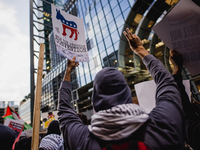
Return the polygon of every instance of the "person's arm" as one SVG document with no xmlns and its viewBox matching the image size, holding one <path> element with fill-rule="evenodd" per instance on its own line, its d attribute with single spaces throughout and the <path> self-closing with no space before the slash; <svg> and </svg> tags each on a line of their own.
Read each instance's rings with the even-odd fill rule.
<svg viewBox="0 0 200 150">
<path fill-rule="evenodd" d="M 65 143 L 68 148 L 72 150 L 79 150 L 86 149 L 90 150 L 91 149 L 95 149 L 99 150 L 100 147 L 96 140 L 93 137 L 89 131 L 87 126 L 83 124 L 83 123 L 71 106 L 71 86 L 70 79 L 72 70 L 79 64 L 75 62 L 75 58 L 74 57 L 72 61 L 68 60 L 65 75 L 62 83 L 61 83 L 58 95 L 59 104 L 58 109 L 58 119 L 60 123 L 60 127 L 62 132 Z"/>
<path fill-rule="evenodd" d="M 63 81 L 66 81 L 71 82 L 70 79 L 71 81 L 70 76 L 71 78 L 71 73 L 75 67 L 76 67 L 80 64 L 77 62 L 76 61 L 76 57 L 75 57 L 71 60 L 68 59 L 67 63 L 67 67 L 65 73 L 65 75 Z"/>
<path fill-rule="evenodd" d="M 181 96 L 182 104 L 184 112 L 194 113 L 195 112 L 189 100 L 189 98 L 185 90 L 185 87 L 182 82 L 182 75 L 181 75 L 183 64 L 183 60 L 182 55 L 175 51 L 176 50 L 172 50 L 170 51 L 170 55 L 169 59 L 173 65 L 174 66 L 173 70 L 172 75 L 175 81 L 176 82 L 181 94 Z"/>
<path fill-rule="evenodd" d="M 166 99 L 174 101 L 180 105 L 181 105 L 180 93 L 172 76 L 167 70 L 161 62 L 152 55 L 149 54 L 143 46 L 143 45 L 139 37 L 134 34 L 132 34 L 130 30 L 127 27 L 127 32 L 125 31 L 123 32 L 129 43 L 130 47 L 136 54 L 140 56 L 153 78 L 157 86 L 156 95 L 156 102 L 157 102 L 161 99 Z"/>
<path fill-rule="evenodd" d="M 172 76 L 163 65 L 160 60 L 156 59 L 153 55 L 149 54 L 142 46 L 142 42 L 138 42 L 138 38 L 135 34 L 134 36 L 129 32 L 124 34 L 129 42 L 131 49 L 142 58 L 144 63 L 147 67 L 156 84 L 156 106 L 149 114 L 149 122 L 147 126 L 145 135 L 144 142 L 150 149 L 154 150 L 158 150 L 163 149 L 163 150 L 174 149 L 179 150 L 183 149 L 184 145 L 183 122 L 183 114 L 180 93 L 176 84 Z M 144 91 L 144 93 L 150 91 Z"/>
<path fill-rule="evenodd" d="M 128 42 L 130 47 L 132 50 L 134 52 L 143 60 L 144 57 L 148 55 L 149 55 L 149 54 L 143 46 L 142 42 L 139 37 L 134 34 L 132 34 L 130 30 L 127 28 L 125 32 L 124 30 L 123 33 L 127 39 Z"/>
</svg>

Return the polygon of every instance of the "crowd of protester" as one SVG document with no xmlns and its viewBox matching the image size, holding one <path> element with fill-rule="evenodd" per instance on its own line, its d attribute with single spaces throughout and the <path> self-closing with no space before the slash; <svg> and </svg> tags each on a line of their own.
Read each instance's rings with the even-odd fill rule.
<svg viewBox="0 0 200 150">
<path fill-rule="evenodd" d="M 181 72 L 183 65 L 183 59 L 181 55 L 174 50 L 170 51 L 170 57 L 169 59 L 174 67 L 171 75 L 161 62 L 152 55 L 147 52 L 142 43 L 139 37 L 134 34 L 127 28 L 123 33 L 127 40 L 132 51 L 138 55 L 146 66 L 156 84 L 156 94 L 155 92 L 156 107 L 148 114 L 137 104 L 132 104 L 132 98 L 131 91 L 122 73 L 118 70 L 111 67 L 107 67 L 98 72 L 94 80 L 92 97 L 93 111 L 94 113 L 89 124 L 87 116 L 82 113 L 76 113 L 71 106 L 71 88 L 70 79 L 72 70 L 79 65 L 75 57 L 67 62 L 67 66 L 64 78 L 59 90 L 59 105 L 58 110 L 59 122 L 55 120 L 50 123 L 45 136 L 40 141 L 39 150 L 127 150 L 131 149 L 138 150 L 182 150 L 186 148 L 191 149 L 200 150 L 200 115 L 199 107 L 191 103 L 183 85 Z M 11 150 L 16 137 L 14 131 L 8 127 L 0 124 L 0 144 L 3 150 Z M 14 150 L 30 150 L 32 137 L 28 137 L 26 133 L 23 132 L 15 146 Z M 143 91 L 144 94 L 149 91 Z"/>
</svg>

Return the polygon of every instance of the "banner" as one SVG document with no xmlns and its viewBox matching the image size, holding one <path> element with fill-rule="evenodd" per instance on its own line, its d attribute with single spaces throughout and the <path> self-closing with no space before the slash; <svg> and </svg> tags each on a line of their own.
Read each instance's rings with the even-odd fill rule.
<svg viewBox="0 0 200 150">
<path fill-rule="evenodd" d="M 53 29 L 57 52 L 65 57 L 66 57 L 71 60 L 72 60 L 73 57 L 76 57 L 76 61 L 81 62 L 89 62 L 89 58 L 87 50 L 85 37 L 84 28 L 83 19 L 69 14 L 61 10 L 54 5 L 53 4 L 51 5 L 52 17 Z"/>
<path fill-rule="evenodd" d="M 152 81 L 147 81 L 139 83 L 135 85 L 136 94 L 138 99 L 139 105 L 148 113 L 150 113 L 155 106 L 156 106 L 155 95 L 156 89 L 156 85 L 154 81 L 155 80 L 150 80 Z M 189 80 L 183 80 L 183 85 L 185 86 L 185 90 L 188 96 L 190 101 L 191 101 L 190 90 L 190 84 Z"/>
<path fill-rule="evenodd" d="M 51 111 L 53 112 L 48 112 L 42 113 L 43 128 L 48 128 L 49 125 L 51 121 L 56 120 L 58 120 L 58 114 L 57 116 L 58 111 Z"/>
<path fill-rule="evenodd" d="M 180 0 L 176 6 L 157 24 L 152 28 L 153 30 L 163 41 L 171 50 L 174 49 L 183 55 L 184 63 L 184 65 L 193 76 L 199 74 L 200 74 L 200 21 L 200 7 L 190 0 Z"/>
<path fill-rule="evenodd" d="M 16 137 L 15 141 L 13 145 L 13 150 L 15 145 L 15 144 L 19 139 L 24 127 L 23 123 L 25 123 L 23 121 L 19 120 L 15 120 L 7 118 L 5 121 L 4 125 L 6 125 L 15 131 Z"/>
</svg>

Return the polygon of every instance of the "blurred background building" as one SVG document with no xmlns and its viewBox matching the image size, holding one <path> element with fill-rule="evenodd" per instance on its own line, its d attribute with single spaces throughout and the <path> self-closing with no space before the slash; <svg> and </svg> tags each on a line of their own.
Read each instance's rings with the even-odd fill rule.
<svg viewBox="0 0 200 150">
<path fill-rule="evenodd" d="M 140 37 L 144 46 L 147 50 L 150 53 L 160 60 L 171 73 L 172 67 L 169 61 L 169 50 L 159 37 L 151 30 L 153 26 L 163 18 L 176 4 L 180 0 L 64 0 L 60 1 L 52 0 L 54 1 L 46 0 L 39 0 L 38 5 L 39 9 L 44 10 L 48 13 L 48 18 L 44 12 L 39 20 L 47 23 L 52 27 L 50 8 L 50 3 L 53 3 L 58 6 L 66 12 L 81 18 L 83 18 L 84 24 L 87 47 L 90 61 L 85 63 L 80 62 L 80 65 L 72 73 L 71 77 L 72 99 L 71 103 L 74 110 L 78 112 L 83 112 L 89 119 L 92 114 L 92 108 L 91 97 L 93 89 L 93 81 L 97 73 L 104 67 L 114 67 L 121 71 L 124 75 L 128 84 L 132 91 L 133 100 L 137 100 L 134 85 L 135 84 L 145 81 L 152 80 L 151 76 L 139 57 L 131 51 L 127 42 L 122 33 L 128 26 L 131 31 Z M 46 65 L 48 64 L 49 68 L 45 67 L 48 70 L 45 74 L 42 85 L 42 91 L 41 108 L 42 112 L 57 110 L 58 100 L 58 90 L 63 79 L 67 60 L 63 57 L 57 54 L 53 36 L 52 29 L 45 29 L 44 25 L 39 28 L 44 29 L 43 36 L 45 36 L 46 53 L 49 53 L 49 55 L 46 54 Z M 200 75 L 193 76 L 188 72 L 186 68 L 183 68 L 183 73 L 184 79 L 189 79 L 191 84 L 191 95 L 195 100 L 200 101 Z M 196 0 L 193 0 L 196 4 L 200 6 L 200 1 Z M 48 9 L 45 8 L 48 3 Z M 49 41 L 46 40 L 48 36 Z"/>
<path fill-rule="evenodd" d="M 31 112 L 30 108 L 31 110 L 30 103 L 31 105 L 30 101 L 30 98 L 26 100 L 20 102 L 20 105 L 18 109 L 18 113 L 22 120 L 23 120 L 28 124 L 32 123 L 31 122 Z"/>
</svg>

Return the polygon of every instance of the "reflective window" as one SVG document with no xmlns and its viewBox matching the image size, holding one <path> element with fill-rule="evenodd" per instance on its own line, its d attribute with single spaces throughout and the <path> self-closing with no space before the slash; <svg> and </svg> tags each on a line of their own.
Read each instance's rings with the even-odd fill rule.
<svg viewBox="0 0 200 150">
<path fill-rule="evenodd" d="M 97 46 L 95 46 L 92 50 L 93 54 L 93 58 L 94 57 L 99 54 L 98 51 Z"/>
<path fill-rule="evenodd" d="M 120 4 L 119 6 L 120 6 L 122 11 L 126 10 L 129 6 L 129 4 L 127 0 L 123 0 Z"/>
<path fill-rule="evenodd" d="M 113 8 L 118 4 L 117 0 L 111 0 L 110 3 L 111 8 Z"/>
<path fill-rule="evenodd" d="M 100 22 L 101 29 L 102 29 L 107 25 L 105 19 L 103 18 Z"/>
<path fill-rule="evenodd" d="M 96 47 L 96 41 L 94 37 L 90 40 L 91 42 L 90 41 L 91 45 L 91 47 L 92 49 L 95 45 Z"/>
<path fill-rule="evenodd" d="M 120 34 L 122 34 L 123 26 L 122 24 L 122 26 L 118 28 L 119 35 Z"/>
<path fill-rule="evenodd" d="M 98 13 L 98 17 L 100 21 L 103 17 L 104 19 L 103 11 L 102 10 Z"/>
<path fill-rule="evenodd" d="M 107 4 L 108 4 L 108 0 L 102 0 L 101 2 L 103 7 Z"/>
<path fill-rule="evenodd" d="M 111 11 L 110 8 L 109 4 L 108 4 L 104 7 L 104 11 L 105 15 L 109 13 Z"/>
<path fill-rule="evenodd" d="M 102 41 L 102 36 L 100 31 L 98 34 L 96 34 L 97 41 L 98 43 Z"/>
<path fill-rule="evenodd" d="M 131 11 L 131 8 L 129 6 L 123 13 L 124 19 L 126 20 L 128 16 L 130 11 Z"/>
<path fill-rule="evenodd" d="M 85 17 L 85 22 L 88 23 L 90 19 L 90 15 L 88 13 Z"/>
<path fill-rule="evenodd" d="M 129 0 L 131 7 L 132 7 L 135 1 L 136 0 Z"/>
<path fill-rule="evenodd" d="M 96 10 L 98 13 L 101 9 L 101 3 L 99 2 L 96 6 Z"/>
<path fill-rule="evenodd" d="M 93 37 L 94 37 L 94 32 L 92 28 L 88 33 L 89 40 L 90 39 Z"/>
<path fill-rule="evenodd" d="M 111 47 L 112 42 L 111 44 L 111 40 L 109 36 L 104 40 L 106 47 L 107 49 L 110 45 Z"/>
<path fill-rule="evenodd" d="M 93 59 L 91 59 L 89 63 L 90 67 L 90 71 L 91 70 L 95 68 Z"/>
<path fill-rule="evenodd" d="M 91 72 L 92 80 L 94 80 L 96 75 L 96 69 L 93 69 Z"/>
<path fill-rule="evenodd" d="M 96 33 L 100 32 L 100 28 L 98 23 L 94 28 L 95 32 Z"/>
<path fill-rule="evenodd" d="M 93 58 L 92 51 L 90 50 L 88 51 L 89 59 L 92 59 Z"/>
<path fill-rule="evenodd" d="M 98 44 L 99 52 L 101 52 L 105 50 L 105 47 L 103 41 L 102 42 Z"/>
<path fill-rule="evenodd" d="M 85 73 L 88 73 L 89 72 L 88 63 L 86 62 L 84 62 L 84 69 Z"/>
<path fill-rule="evenodd" d="M 109 34 L 109 32 L 106 26 L 102 31 L 103 36 L 104 40 Z"/>
<path fill-rule="evenodd" d="M 102 66 L 98 66 L 96 69 L 96 73 L 98 73 L 101 69 L 102 71 Z"/>
<path fill-rule="evenodd" d="M 121 10 L 120 10 L 119 6 L 116 6 L 113 10 L 113 14 L 115 18 L 120 14 L 121 14 Z"/>
<path fill-rule="evenodd" d="M 91 82 L 91 80 L 90 73 L 88 73 L 87 72 L 86 77 L 87 84 Z"/>
<path fill-rule="evenodd" d="M 96 25 L 98 22 L 97 16 L 96 16 L 92 19 L 93 25 Z"/>
<path fill-rule="evenodd" d="M 87 32 L 88 31 L 91 29 L 92 29 L 92 25 L 90 20 L 86 25 Z"/>
<path fill-rule="evenodd" d="M 113 17 L 111 11 L 110 13 L 106 15 L 106 19 L 108 24 L 113 20 Z"/>
<path fill-rule="evenodd" d="M 115 51 L 117 51 L 119 47 L 119 41 L 115 43 L 114 46 Z"/>
<path fill-rule="evenodd" d="M 100 53 L 102 62 L 103 64 L 103 59 L 107 56 L 105 51 L 104 50 L 101 54 Z"/>
<path fill-rule="evenodd" d="M 103 58 L 102 63 L 104 67 L 110 67 L 108 59 L 108 57 L 104 57 L 106 58 Z"/>
<path fill-rule="evenodd" d="M 116 23 L 118 28 L 122 25 L 124 24 L 124 20 L 122 16 L 123 15 L 118 16 L 116 19 Z"/>
<path fill-rule="evenodd" d="M 101 61 L 99 56 L 100 55 L 96 56 L 97 66 L 101 65 Z"/>
<path fill-rule="evenodd" d="M 90 13 L 92 18 L 96 15 L 96 12 L 94 8 L 93 8 Z"/>
<path fill-rule="evenodd" d="M 79 67 L 79 72 L 81 77 L 84 73 L 83 68 L 84 67 Z"/>
<path fill-rule="evenodd" d="M 113 43 L 114 43 L 120 40 L 119 39 L 118 31 L 115 31 L 115 32 L 111 34 L 112 39 Z"/>
<path fill-rule="evenodd" d="M 114 52 L 113 46 L 112 46 L 108 48 L 107 49 L 107 54 L 109 55 Z"/>
<path fill-rule="evenodd" d="M 81 78 L 81 86 L 84 86 L 86 84 L 85 81 L 85 77 L 83 75 Z"/>
<path fill-rule="evenodd" d="M 114 32 L 115 30 L 116 32 L 116 26 L 114 21 L 112 22 L 108 25 L 109 27 L 110 33 Z"/>
<path fill-rule="evenodd" d="M 115 53 L 113 53 L 113 55 L 112 53 L 110 57 L 109 55 L 109 62 L 111 67 L 117 67 L 117 63 L 118 65 L 117 60 Z"/>
</svg>

